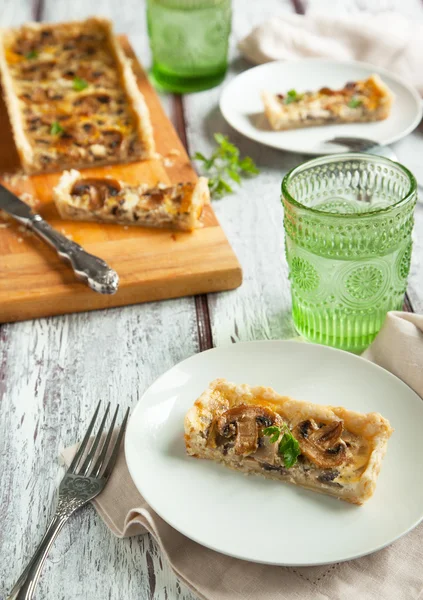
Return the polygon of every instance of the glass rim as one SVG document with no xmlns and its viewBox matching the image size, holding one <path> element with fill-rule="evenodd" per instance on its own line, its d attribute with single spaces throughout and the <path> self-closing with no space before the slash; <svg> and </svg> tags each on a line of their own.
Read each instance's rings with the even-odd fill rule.
<svg viewBox="0 0 423 600">
<path fill-rule="evenodd" d="M 322 157 L 311 159 L 298 165 L 290 170 L 283 178 L 281 186 L 282 198 L 292 205 L 296 207 L 320 216 L 335 218 L 349 218 L 353 219 L 362 218 L 370 218 L 380 214 L 387 214 L 406 203 L 410 200 L 417 190 L 417 182 L 414 176 L 409 169 L 402 164 L 382 156 L 368 154 L 356 152 L 358 153 L 344 153 L 328 155 Z M 331 158 L 351 160 L 368 159 L 374 156 L 378 160 L 387 165 L 395 166 L 400 168 L 408 178 L 410 182 L 410 188 L 407 194 L 392 205 L 369 212 L 359 213 L 335 213 L 314 208 L 301 203 L 290 195 L 287 188 L 289 179 L 307 165 L 329 162 Z"/>
</svg>

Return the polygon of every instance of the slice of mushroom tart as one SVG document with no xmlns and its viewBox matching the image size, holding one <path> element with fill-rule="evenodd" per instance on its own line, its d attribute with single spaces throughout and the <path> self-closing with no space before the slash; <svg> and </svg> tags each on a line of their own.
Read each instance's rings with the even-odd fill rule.
<svg viewBox="0 0 423 600">
<path fill-rule="evenodd" d="M 185 444 L 189 455 L 221 462 L 230 467 L 245 473 L 258 473 L 270 478 L 288 482 L 356 504 L 361 504 L 373 495 L 388 440 L 393 431 L 388 421 L 378 413 L 363 414 L 340 407 L 325 406 L 299 401 L 279 395 L 271 388 L 235 384 L 218 378 L 199 397 L 185 417 Z"/>
<path fill-rule="evenodd" d="M 149 111 L 143 95 L 139 89 L 130 62 L 114 35 L 111 22 L 102 18 L 90 18 L 85 20 L 62 23 L 28 23 L 16 29 L 0 30 L 0 70 L 4 97 L 17 148 L 24 170 L 30 174 L 60 171 L 64 169 L 126 163 L 155 157 L 155 145 Z"/>
<path fill-rule="evenodd" d="M 207 179 L 201 176 L 195 183 L 188 182 L 170 186 L 163 184 L 153 187 L 143 184 L 132 186 L 108 177 L 100 178 L 90 177 L 84 178 L 76 169 L 63 174 L 58 184 L 53 191 L 53 196 L 57 208 L 62 218 L 74 220 L 108 222 L 145 227 L 168 228 L 189 231 L 202 226 L 200 219 L 204 205 L 209 199 L 209 191 Z"/>
</svg>

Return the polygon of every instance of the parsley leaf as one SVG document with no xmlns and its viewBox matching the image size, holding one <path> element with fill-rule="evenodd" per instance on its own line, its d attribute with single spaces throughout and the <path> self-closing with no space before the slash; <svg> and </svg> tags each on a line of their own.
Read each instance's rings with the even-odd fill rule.
<svg viewBox="0 0 423 600">
<path fill-rule="evenodd" d="M 34 50 L 32 50 L 26 54 L 25 57 L 27 59 L 34 59 L 38 57 L 38 52 Z"/>
<path fill-rule="evenodd" d="M 73 80 L 73 89 L 76 91 L 81 91 L 87 88 L 89 84 L 88 83 L 87 81 L 83 79 L 76 76 Z"/>
<path fill-rule="evenodd" d="M 348 107 L 352 108 L 356 108 L 360 106 L 362 104 L 362 100 L 359 99 L 355 97 L 353 97 L 348 103 Z"/>
<path fill-rule="evenodd" d="M 284 464 L 286 468 L 290 468 L 294 466 L 300 453 L 301 453 L 299 443 L 292 434 L 288 427 L 286 426 L 283 436 L 279 443 L 279 454 L 283 456 Z"/>
<path fill-rule="evenodd" d="M 293 89 L 292 89 L 287 92 L 286 98 L 285 96 L 284 100 L 284 104 L 289 104 L 301 100 L 303 96 L 303 94 L 299 94 Z"/>
<path fill-rule="evenodd" d="M 270 437 L 270 442 L 273 443 L 277 441 L 278 440 L 281 433 L 281 429 L 277 426 L 270 426 L 263 429 L 263 434 Z"/>
<path fill-rule="evenodd" d="M 257 175 L 259 171 L 254 162 L 250 157 L 245 157 L 241 158 L 239 149 L 229 141 L 228 137 L 220 133 L 216 133 L 214 137 L 217 144 L 217 147 L 208 159 L 202 152 L 196 152 L 192 158 L 202 163 L 204 173 L 208 175 L 209 179 L 209 186 L 212 197 L 219 198 L 234 191 L 230 182 L 230 179 L 240 185 L 242 181 L 241 175 Z"/>
<path fill-rule="evenodd" d="M 58 121 L 56 121 L 51 124 L 50 133 L 52 135 L 61 135 L 64 131 L 64 130 Z"/>
<path fill-rule="evenodd" d="M 273 443 L 277 442 L 283 431 L 282 437 L 279 442 L 278 452 L 283 458 L 285 468 L 290 468 L 296 464 L 298 456 L 301 452 L 299 443 L 293 435 L 288 426 L 285 423 L 282 428 L 275 426 L 268 427 L 263 430 L 263 434 L 270 437 L 270 442 Z"/>
</svg>

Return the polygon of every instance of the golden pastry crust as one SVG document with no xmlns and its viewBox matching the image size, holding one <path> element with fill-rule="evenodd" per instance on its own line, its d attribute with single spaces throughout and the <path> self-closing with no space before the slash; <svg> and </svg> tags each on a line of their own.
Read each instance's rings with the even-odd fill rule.
<svg viewBox="0 0 423 600">
<path fill-rule="evenodd" d="M 50 172 L 72 167 L 97 166 L 154 157 L 155 153 L 152 125 L 144 98 L 137 85 L 130 63 L 114 37 L 110 20 L 91 18 L 86 20 L 55 24 L 29 23 L 17 29 L 0 30 L 0 68 L 4 96 L 17 148 L 26 173 Z"/>
<path fill-rule="evenodd" d="M 267 119 L 274 130 L 284 130 L 332 124 L 368 122 L 386 119 L 389 116 L 393 100 L 393 95 L 387 86 L 378 75 L 374 74 L 367 79 L 348 83 L 342 89 L 336 90 L 325 88 L 315 92 L 306 92 L 302 94 L 291 93 L 291 95 L 274 94 L 267 91 L 262 91 L 262 98 Z"/>
<path fill-rule="evenodd" d="M 259 473 L 267 477 L 288 482 L 356 504 L 361 504 L 373 495 L 388 440 L 393 431 L 388 421 L 378 413 L 363 414 L 340 407 L 324 406 L 296 400 L 279 395 L 271 388 L 235 384 L 218 378 L 203 393 L 188 412 L 185 418 L 185 443 L 188 454 L 221 462 L 230 467 L 248 473 Z M 301 453 L 296 464 L 290 468 L 285 468 L 282 458 L 278 455 L 277 444 L 269 444 L 268 438 L 263 436 L 260 422 L 265 426 L 285 423 L 300 441 Z M 244 453 L 236 452 L 239 441 L 239 432 L 222 429 L 228 419 L 226 415 L 242 414 L 244 431 L 253 406 L 256 412 L 257 444 Z M 330 441 L 326 433 L 327 443 L 322 446 L 324 450 L 317 448 L 319 455 L 311 454 L 306 450 L 311 438 L 310 433 L 329 432 L 333 430 L 334 440 Z M 272 413 L 276 414 L 272 422 L 267 419 Z"/>
<path fill-rule="evenodd" d="M 195 183 L 182 183 L 171 186 L 163 184 L 152 188 L 147 185 L 130 186 L 111 177 L 97 178 L 84 178 L 76 169 L 63 174 L 58 184 L 53 190 L 53 197 L 59 213 L 63 219 L 116 223 L 146 227 L 167 228 L 190 231 L 202 226 L 200 219 L 204 204 L 209 201 L 209 191 L 207 179 L 201 176 Z"/>
</svg>

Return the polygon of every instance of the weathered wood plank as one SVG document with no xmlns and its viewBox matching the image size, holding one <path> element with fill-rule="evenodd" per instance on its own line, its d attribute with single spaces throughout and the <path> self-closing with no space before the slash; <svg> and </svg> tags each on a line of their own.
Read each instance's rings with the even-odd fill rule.
<svg viewBox="0 0 423 600">
<path fill-rule="evenodd" d="M 93 313 L 19 323 L 2 327 L 0 353 L 1 383 L 0 458 L 0 519 L 2 530 L 0 538 L 0 598 L 5 593 L 32 552 L 46 525 L 50 512 L 50 505 L 60 474 L 57 458 L 62 448 L 80 438 L 99 398 L 124 407 L 134 406 L 144 389 L 161 373 L 177 362 L 198 351 L 197 333 L 192 300 L 176 300 Z M 75 516 L 60 536 L 48 559 L 41 583 L 39 598 L 108 598 L 112 600 L 148 598 L 162 599 L 166 597 L 186 600 L 191 597 L 184 592 L 175 593 L 175 579 L 161 560 L 153 544 L 147 537 L 131 540 L 119 540 L 110 534 L 92 510 L 86 510 Z M 148 578 L 153 569 L 155 575 Z"/>
<path fill-rule="evenodd" d="M 2 0 L 0 7 L 0 27 L 7 27 L 19 25 L 23 21 L 34 19 L 33 4 L 31 0 Z"/>
<path fill-rule="evenodd" d="M 294 333 L 290 313 L 290 295 L 283 246 L 283 215 L 280 200 L 280 185 L 284 173 L 304 159 L 300 156 L 276 151 L 251 142 L 235 132 L 227 125 L 220 113 L 218 103 L 221 91 L 221 87 L 203 93 L 187 95 L 184 99 L 189 148 L 192 153 L 197 150 L 208 154 L 214 146 L 213 133 L 220 132 L 227 134 L 240 148 L 242 153 L 252 156 L 262 171 L 258 177 L 245 180 L 241 188 L 234 194 L 214 203 L 216 213 L 242 265 L 244 273 L 244 284 L 237 290 L 231 293 L 209 295 L 210 314 L 214 345 L 242 340 L 292 337 Z M 244 2 L 236 0 L 234 6 L 233 34 L 231 55 L 232 65 L 225 83 L 249 66 L 239 55 L 235 47 L 236 42 L 249 32 L 252 27 L 271 16 L 294 10 L 291 3 L 269 0 L 265 3 Z"/>
<path fill-rule="evenodd" d="M 61 475 L 56 459 L 60 450 L 80 437 L 89 419 L 94 405 L 100 397 L 114 405 L 134 406 L 143 390 L 159 375 L 174 364 L 199 350 L 194 298 L 118 309 L 7 325 L 1 327 L 0 350 L 0 475 L 0 520 L 2 531 L 0 538 L 0 597 L 4 597 L 32 552 L 48 521 L 55 489 Z M 112 536 L 92 509 L 88 508 L 75 516 L 59 537 L 47 561 L 37 598 L 102 598 L 119 599 L 192 600 L 191 594 L 181 586 L 149 536 L 120 541 Z M 145 29 L 144 3 L 128 0 L 117 2 L 110 1 L 96 4 L 96 12 L 111 17 L 118 32 L 128 32 L 141 60 L 148 65 L 148 40 Z M 93 14 L 92 5 L 80 1 L 71 2 L 49 0 L 44 3 L 44 19 L 57 20 L 81 18 Z M 22 9 L 24 3 L 9 2 L 1 14 L 1 25 L 17 24 L 32 18 L 30 2 L 27 11 Z M 161 99 L 172 117 L 172 103 L 166 96 Z"/>
</svg>

